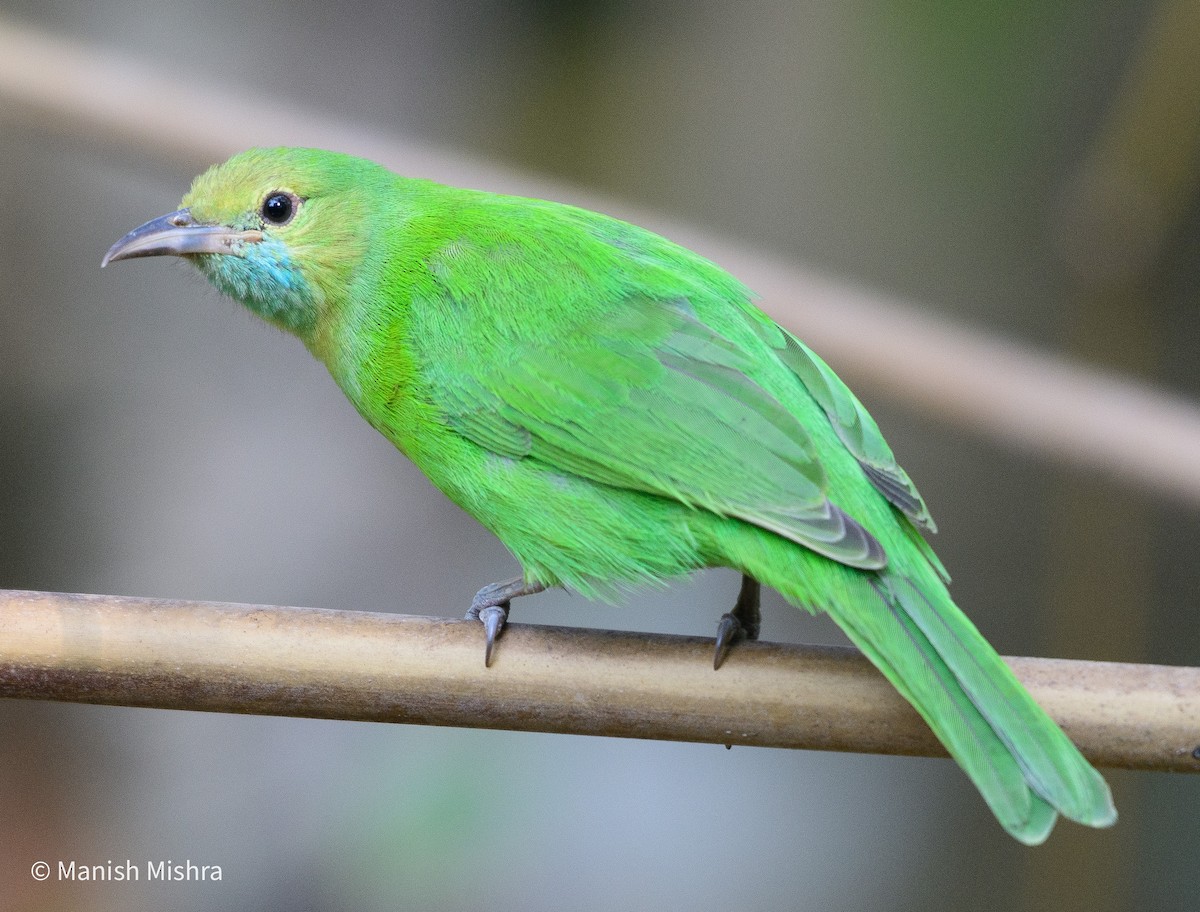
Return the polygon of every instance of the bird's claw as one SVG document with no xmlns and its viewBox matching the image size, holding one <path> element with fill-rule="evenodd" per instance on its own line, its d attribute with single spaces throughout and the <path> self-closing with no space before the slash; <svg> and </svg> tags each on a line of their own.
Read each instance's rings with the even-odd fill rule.
<svg viewBox="0 0 1200 912">
<path fill-rule="evenodd" d="M 508 618 L 511 599 L 543 591 L 545 586 L 536 582 L 528 583 L 519 577 L 505 582 L 491 584 L 483 588 L 476 594 L 466 615 L 466 619 L 480 621 L 484 626 L 486 635 L 485 654 L 485 667 L 490 667 L 496 642 L 503 631 Z"/>
<path fill-rule="evenodd" d="M 746 637 L 746 631 L 737 617 L 732 613 L 725 613 L 719 621 L 716 639 L 713 666 L 714 670 L 718 670 L 727 657 L 731 647 L 737 641 Z"/>
<path fill-rule="evenodd" d="M 485 667 L 491 667 L 495 643 L 502 631 L 507 620 L 509 608 L 509 601 L 496 604 L 472 605 L 465 616 L 465 620 L 475 620 L 481 622 L 484 626 L 486 638 L 485 647 Z"/>
<path fill-rule="evenodd" d="M 485 655 L 485 667 L 490 667 L 492 660 L 494 645 L 507 620 L 508 612 L 508 603 L 501 605 L 487 607 L 480 610 L 479 619 L 484 625 L 486 634 Z"/>
<path fill-rule="evenodd" d="M 760 599 L 760 584 L 750 576 L 743 574 L 740 591 L 733 611 L 723 615 L 719 622 L 715 645 L 713 669 L 718 670 L 726 659 L 733 644 L 744 639 L 757 640 L 760 632 L 761 624 Z"/>
</svg>

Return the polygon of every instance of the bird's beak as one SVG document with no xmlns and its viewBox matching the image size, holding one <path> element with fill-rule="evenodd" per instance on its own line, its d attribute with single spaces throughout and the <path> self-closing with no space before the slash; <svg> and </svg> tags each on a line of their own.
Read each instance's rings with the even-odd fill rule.
<svg viewBox="0 0 1200 912">
<path fill-rule="evenodd" d="M 194 220 L 188 209 L 184 208 L 152 220 L 129 232 L 111 247 L 101 263 L 102 268 L 113 261 L 138 257 L 165 255 L 185 256 L 197 254 L 239 254 L 244 244 L 260 241 L 263 233 L 255 230 L 241 230 L 219 225 L 203 225 Z"/>
</svg>

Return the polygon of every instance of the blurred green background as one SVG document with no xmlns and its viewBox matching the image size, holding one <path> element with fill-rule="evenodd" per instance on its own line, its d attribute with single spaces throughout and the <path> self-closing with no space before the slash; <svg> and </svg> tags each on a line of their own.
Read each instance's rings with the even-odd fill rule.
<svg viewBox="0 0 1200 912">
<path fill-rule="evenodd" d="M 1200 20 L 1190 3 L 753 2 L 369 2 L 343 7 L 326 2 L 0 0 L 0 31 L 32 28 L 239 98 L 249 94 L 550 176 L 918 303 L 929 311 L 1196 397 L 1200 228 L 1197 202 Z M 1062 824 L 1044 848 L 1027 850 L 1004 835 L 957 767 L 942 761 L 0 701 L 0 907 L 21 910 L 733 909 L 1193 909 L 1200 894 L 1200 778 L 1111 772 L 1121 824 L 1102 833 Z M 103 251 L 131 226 L 175 208 L 195 168 L 6 112 L 0 100 L 0 587 L 460 615 L 479 586 L 514 573 L 512 558 L 364 424 L 301 346 L 256 322 L 180 264 L 153 262 L 99 272 Z M 1198 508 L 1038 457 L 900 407 L 882 389 L 861 391 L 942 527 L 935 545 L 955 577 L 954 596 L 1002 653 L 1200 665 Z M 519 602 L 516 620 L 709 635 L 737 589 L 732 572 L 713 572 L 607 607 L 555 592 Z M 132 857 L 223 865 L 221 884 L 40 884 L 28 875 L 33 860 L 100 863 Z M 765 638 L 841 642 L 836 629 L 768 600 Z"/>
</svg>

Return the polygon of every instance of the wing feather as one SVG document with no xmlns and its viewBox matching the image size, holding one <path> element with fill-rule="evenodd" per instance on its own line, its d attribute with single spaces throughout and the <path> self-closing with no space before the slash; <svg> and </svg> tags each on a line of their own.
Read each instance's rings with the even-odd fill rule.
<svg viewBox="0 0 1200 912">
<path fill-rule="evenodd" d="M 857 398 L 818 355 L 793 336 L 780 329 L 785 340 L 779 350 L 782 358 L 795 373 L 824 410 L 839 436 L 856 458 L 875 487 L 917 525 L 931 532 L 936 532 L 936 526 L 914 483 L 899 464 L 873 418 Z"/>
<path fill-rule="evenodd" d="M 447 422 L 460 434 L 501 455 L 531 458 L 601 483 L 655 494 L 764 527 L 840 562 L 860 568 L 879 569 L 887 563 L 881 545 L 857 521 L 829 499 L 826 474 L 810 436 L 798 419 L 748 374 L 751 356 L 693 315 L 686 302 L 624 301 L 621 320 L 556 339 L 554 347 L 516 352 L 500 366 L 470 362 L 470 371 L 458 365 L 451 380 L 436 385 Z"/>
</svg>

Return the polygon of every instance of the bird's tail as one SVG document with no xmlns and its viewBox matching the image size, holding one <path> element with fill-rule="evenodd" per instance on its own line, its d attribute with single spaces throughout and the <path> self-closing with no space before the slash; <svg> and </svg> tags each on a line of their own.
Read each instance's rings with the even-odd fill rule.
<svg viewBox="0 0 1200 912">
<path fill-rule="evenodd" d="M 821 563 L 811 569 L 829 583 L 831 570 L 837 576 L 833 587 L 813 587 L 804 569 L 792 565 L 786 576 L 778 571 L 783 563 L 764 554 L 745 555 L 744 571 L 781 592 L 795 604 L 827 611 L 853 642 L 916 709 L 975 784 L 1003 827 L 1021 842 L 1032 845 L 1045 841 L 1058 814 L 1092 827 L 1110 826 L 1117 820 L 1108 785 L 1049 716 L 1036 703 L 991 646 L 953 602 L 934 565 L 922 563 L 914 572 L 895 564 L 877 573 Z"/>
<path fill-rule="evenodd" d="M 877 574 L 861 574 L 862 590 L 851 604 L 823 606 L 854 642 L 918 711 L 980 791 L 1004 828 L 1017 839 L 1032 846 L 1046 840 L 1058 813 L 1085 825 L 1101 827 L 1115 823 L 1116 813 L 1107 784 L 1050 717 L 1036 703 L 981 634 L 953 602 L 941 581 L 929 575 L 918 584 L 900 571 L 889 569 Z"/>
</svg>

